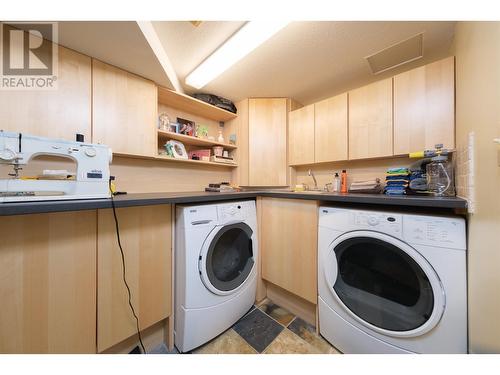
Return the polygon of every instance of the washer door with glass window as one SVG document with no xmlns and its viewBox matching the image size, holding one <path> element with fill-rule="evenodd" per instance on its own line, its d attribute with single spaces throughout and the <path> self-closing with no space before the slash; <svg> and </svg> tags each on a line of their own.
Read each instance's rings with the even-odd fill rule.
<svg viewBox="0 0 500 375">
<path fill-rule="evenodd" d="M 419 252 L 407 244 L 393 237 L 376 232 L 366 231 L 353 231 L 340 236 L 331 244 L 324 267 L 325 277 L 332 292 L 347 314 L 363 325 L 380 334 L 398 337 L 410 337 L 422 335 L 436 326 L 444 313 L 445 299 L 443 287 L 437 275 L 432 267 Z"/>
<path fill-rule="evenodd" d="M 199 264 L 199 269 L 202 280 L 205 286 L 214 293 L 220 295 L 227 295 L 233 293 L 242 286 L 252 273 L 255 264 L 253 244 L 253 230 L 246 224 L 242 222 L 216 228 L 206 240 L 200 255 Z"/>
</svg>

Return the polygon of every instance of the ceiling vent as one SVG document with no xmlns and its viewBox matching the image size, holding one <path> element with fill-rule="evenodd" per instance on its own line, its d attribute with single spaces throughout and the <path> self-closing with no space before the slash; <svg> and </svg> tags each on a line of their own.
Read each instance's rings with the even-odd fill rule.
<svg viewBox="0 0 500 375">
<path fill-rule="evenodd" d="M 365 57 L 369 64 L 373 74 L 378 74 L 423 57 L 423 32 L 417 35 L 395 44 L 372 55 Z"/>
</svg>

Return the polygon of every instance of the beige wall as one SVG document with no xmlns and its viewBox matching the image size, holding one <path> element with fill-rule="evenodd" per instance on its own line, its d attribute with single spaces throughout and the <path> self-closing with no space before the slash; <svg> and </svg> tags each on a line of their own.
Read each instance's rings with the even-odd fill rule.
<svg viewBox="0 0 500 375">
<path fill-rule="evenodd" d="M 292 185 L 304 183 L 312 187 L 314 183 L 312 177 L 308 176 L 308 171 L 310 168 L 314 172 L 319 188 L 322 189 L 326 183 L 332 183 L 335 172 L 341 173 L 342 169 L 346 169 L 348 177 L 347 181 L 349 186 L 352 182 L 357 181 L 371 180 L 379 177 L 383 183 L 387 169 L 393 167 L 407 167 L 420 159 L 410 159 L 406 157 L 395 157 L 393 158 L 336 162 L 328 163 L 324 163 L 312 166 L 299 167 L 295 168 L 295 178 L 292 179 Z"/>
<path fill-rule="evenodd" d="M 466 145 L 469 132 L 475 132 L 475 193 L 476 205 L 474 214 L 470 215 L 468 223 L 468 268 L 469 310 L 469 349 L 471 353 L 500 353 L 500 299 L 499 295 L 500 285 L 500 186 L 499 147 L 492 142 L 493 138 L 500 137 L 500 22 L 457 22 L 453 52 L 456 56 L 456 122 L 457 148 Z"/>
<path fill-rule="evenodd" d="M 210 183 L 231 181 L 231 169 L 222 167 L 204 165 L 200 166 L 188 165 L 183 163 L 138 159 L 122 157 L 115 157 L 110 167 L 111 175 L 116 176 L 116 185 L 118 190 L 130 193 L 175 192 L 202 191 Z M 76 163 L 68 162 L 63 159 L 43 158 L 36 160 L 24 167 L 22 174 L 26 176 L 34 176 L 40 174 L 45 169 L 65 169 L 76 172 Z M 0 176 L 5 176 L 12 171 L 12 167 L 5 165 L 0 165 Z"/>
</svg>

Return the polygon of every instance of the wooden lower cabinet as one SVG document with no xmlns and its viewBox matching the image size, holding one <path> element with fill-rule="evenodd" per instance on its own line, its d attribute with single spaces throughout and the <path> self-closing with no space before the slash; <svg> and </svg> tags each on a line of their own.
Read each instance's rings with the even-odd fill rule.
<svg viewBox="0 0 500 375">
<path fill-rule="evenodd" d="M 318 222 L 318 207 L 316 201 L 311 201 L 291 199 L 271 198 L 263 197 L 261 205 L 261 226 L 261 241 L 260 245 L 262 261 L 262 278 L 314 304 L 317 304 L 317 244 Z"/>
<path fill-rule="evenodd" d="M 0 353 L 96 353 L 96 211 L 75 212 L 9 216 L 0 217 L 0 233 L 2 240 L 0 246 L 0 298 L 1 302 L 0 325 Z"/>
<path fill-rule="evenodd" d="M 166 205 L 124 208 L 117 209 L 121 241 L 125 257 L 126 277 L 132 293 L 132 302 L 138 316 L 141 331 L 171 315 L 171 253 L 171 205 Z M 112 209 L 98 210 L 98 284 L 97 293 L 98 297 L 97 320 L 97 350 L 101 352 L 136 334 L 136 323 L 128 304 L 128 294 L 122 278 L 122 262 L 116 234 Z"/>
</svg>

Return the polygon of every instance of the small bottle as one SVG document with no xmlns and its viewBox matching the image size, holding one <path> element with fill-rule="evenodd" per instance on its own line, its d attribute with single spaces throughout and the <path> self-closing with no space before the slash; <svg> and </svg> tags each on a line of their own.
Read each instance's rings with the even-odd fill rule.
<svg viewBox="0 0 500 375">
<path fill-rule="evenodd" d="M 347 174 L 346 170 L 342 170 L 341 177 L 341 188 L 340 192 L 343 193 L 347 193 Z"/>
<path fill-rule="evenodd" d="M 224 143 L 224 138 L 222 132 L 222 130 L 219 130 L 219 133 L 217 141 L 221 143 Z"/>
<path fill-rule="evenodd" d="M 333 192 L 339 192 L 340 190 L 340 178 L 338 172 L 336 172 L 333 181 Z"/>
</svg>

